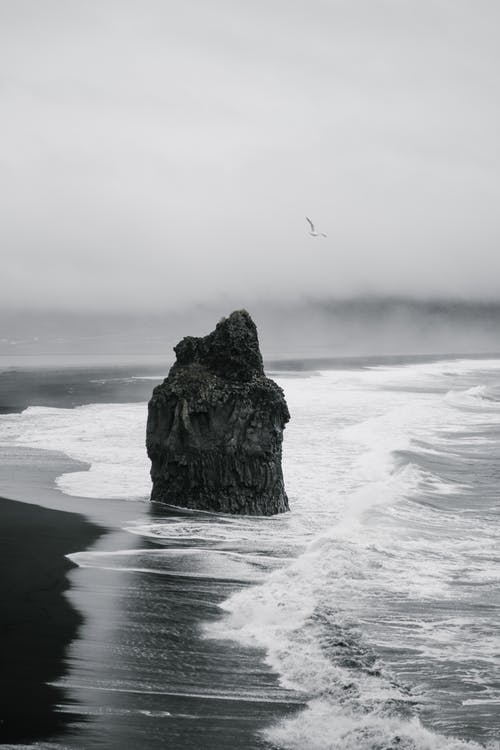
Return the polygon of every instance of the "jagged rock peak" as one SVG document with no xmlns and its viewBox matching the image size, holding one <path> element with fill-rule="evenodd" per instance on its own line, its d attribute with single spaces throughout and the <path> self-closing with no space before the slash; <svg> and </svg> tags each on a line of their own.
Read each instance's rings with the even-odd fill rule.
<svg viewBox="0 0 500 750">
<path fill-rule="evenodd" d="M 214 331 L 204 337 L 185 337 L 173 348 L 176 354 L 178 366 L 187 366 L 193 363 L 197 363 L 206 367 L 215 374 L 227 378 L 245 381 L 250 380 L 255 376 L 264 375 L 263 362 L 259 347 L 257 329 L 249 313 L 245 310 L 239 310 L 232 313 L 218 323 Z"/>
</svg>

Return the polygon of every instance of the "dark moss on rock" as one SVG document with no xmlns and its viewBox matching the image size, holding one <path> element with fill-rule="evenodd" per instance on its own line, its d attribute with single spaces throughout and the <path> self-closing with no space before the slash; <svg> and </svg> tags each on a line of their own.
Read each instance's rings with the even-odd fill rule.
<svg viewBox="0 0 500 750">
<path fill-rule="evenodd" d="M 222 319 L 212 333 L 202 338 L 186 337 L 174 349 L 178 358 L 165 381 L 154 389 L 149 405 L 147 432 L 147 451 L 152 463 L 152 500 L 184 507 L 231 513 L 269 515 L 288 510 L 288 502 L 284 486 L 281 463 L 282 434 L 289 415 L 283 392 L 275 382 L 265 376 L 256 327 L 248 313 L 241 309 Z"/>
</svg>

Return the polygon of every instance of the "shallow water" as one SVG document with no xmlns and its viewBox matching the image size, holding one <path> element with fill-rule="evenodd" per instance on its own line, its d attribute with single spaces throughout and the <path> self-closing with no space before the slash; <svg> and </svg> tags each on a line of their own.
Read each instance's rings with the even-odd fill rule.
<svg viewBox="0 0 500 750">
<path fill-rule="evenodd" d="M 498 552 L 500 453 L 500 360 L 449 359 L 441 361 L 278 373 L 275 378 L 284 389 L 292 416 L 284 437 L 284 471 L 292 512 L 277 518 L 239 518 L 145 507 L 99 548 L 71 556 L 79 566 L 72 595 L 81 608 L 101 612 L 90 618 L 72 652 L 72 668 L 64 683 L 73 699 L 91 718 L 74 732 L 69 747 L 90 731 L 91 746 L 117 747 L 129 737 L 151 736 L 151 746 L 194 747 L 208 731 L 209 747 L 259 747 L 358 750 L 497 747 L 500 734 L 500 556 Z M 60 451 L 92 468 L 60 475 L 56 484 L 70 497 L 147 500 L 149 489 L 148 464 L 144 450 L 145 404 L 89 404 L 71 410 L 39 407 L 0 417 L 0 440 Z"/>
</svg>

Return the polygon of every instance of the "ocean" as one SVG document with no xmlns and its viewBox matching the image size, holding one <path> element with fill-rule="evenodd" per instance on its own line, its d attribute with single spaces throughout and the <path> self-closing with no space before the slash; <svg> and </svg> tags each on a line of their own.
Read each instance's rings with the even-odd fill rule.
<svg viewBox="0 0 500 750">
<path fill-rule="evenodd" d="M 63 737 L 31 746 L 41 748 L 220 748 L 312 750 L 472 750 L 500 748 L 500 358 L 425 357 L 274 363 L 266 371 L 284 390 L 292 418 L 284 434 L 283 465 L 291 512 L 273 518 L 233 517 L 150 505 L 149 463 L 145 451 L 146 401 L 124 402 L 125 383 L 151 390 L 167 373 L 96 375 L 81 369 L 78 377 L 97 393 L 103 388 L 110 400 L 72 406 L 29 406 L 23 412 L 0 414 L 0 445 L 50 465 L 62 453 L 75 464 L 54 479 L 60 505 L 106 523 L 108 533 L 91 549 L 74 552 L 69 598 L 85 620 L 69 651 L 66 672 L 57 683 L 66 697 L 57 710 L 79 714 Z"/>
</svg>

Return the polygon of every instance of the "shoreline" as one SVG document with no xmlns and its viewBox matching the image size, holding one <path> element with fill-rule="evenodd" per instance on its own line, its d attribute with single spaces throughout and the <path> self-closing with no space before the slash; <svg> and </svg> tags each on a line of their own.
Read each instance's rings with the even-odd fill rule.
<svg viewBox="0 0 500 750">
<path fill-rule="evenodd" d="M 0 450 L 0 494 L 10 500 L 0 501 L 0 517 L 12 515 L 10 531 L 5 523 L 1 532 L 9 537 L 1 562 L 19 591 L 39 590 L 38 606 L 52 612 L 53 625 L 45 635 L 53 641 L 47 645 L 36 631 L 43 616 L 27 609 L 25 638 L 30 648 L 37 664 L 28 669 L 23 688 L 11 692 L 9 738 L 1 734 L 0 742 L 42 741 L 44 747 L 59 747 L 58 740 L 73 750 L 103 746 L 121 750 L 134 738 L 139 748 L 197 748 L 206 742 L 214 750 L 231 750 L 236 744 L 249 750 L 268 747 L 259 732 L 271 723 L 297 710 L 297 699 L 279 686 L 279 677 L 265 662 L 263 649 L 204 639 L 199 626 L 221 616 L 219 604 L 239 588 L 238 582 L 194 577 L 153 576 L 148 572 L 73 566 L 63 555 L 74 552 L 108 553 L 123 549 L 162 549 L 170 546 L 126 532 L 128 522 L 156 520 L 160 511 L 145 501 L 69 496 L 55 486 L 55 479 L 63 473 L 87 469 L 89 464 L 72 459 L 62 452 L 11 443 Z M 133 380 L 130 372 L 106 383 L 93 382 L 95 371 L 79 371 L 77 384 L 68 382 L 66 371 L 51 372 L 37 398 L 54 400 L 51 405 L 70 408 L 81 403 L 147 401 L 138 391 L 150 393 L 155 384 L 153 379 Z M 5 406 L 33 401 L 36 394 L 37 375 L 18 371 L 0 379 L 0 392 Z M 11 656 L 10 675 L 20 660 L 24 647 L 20 631 L 17 640 L 4 637 L 2 643 Z M 11 376 L 21 398 L 8 399 Z M 263 691 L 271 695 L 262 702 L 251 700 Z M 214 674 L 221 687 L 214 696 Z M 234 698 L 220 700 L 219 692 Z M 46 580 L 37 585 L 37 574 Z M 5 687 L 10 690 L 6 671 Z M 159 515 L 173 513 L 168 508 Z"/>
<path fill-rule="evenodd" d="M 65 593 L 70 587 L 68 572 L 75 567 L 64 555 L 89 548 L 106 530 L 85 519 L 81 514 L 50 509 L 0 496 L 0 513 L 2 521 L 0 531 L 0 600 L 2 604 L 0 622 L 2 662 L 1 679 L 3 684 L 0 708 L 0 743 L 30 742 L 64 732 L 64 728 L 75 718 L 72 714 L 59 712 L 56 707 L 63 700 L 63 691 L 49 683 L 61 678 L 67 670 L 66 650 L 77 635 L 85 617 L 71 604 Z"/>
</svg>

